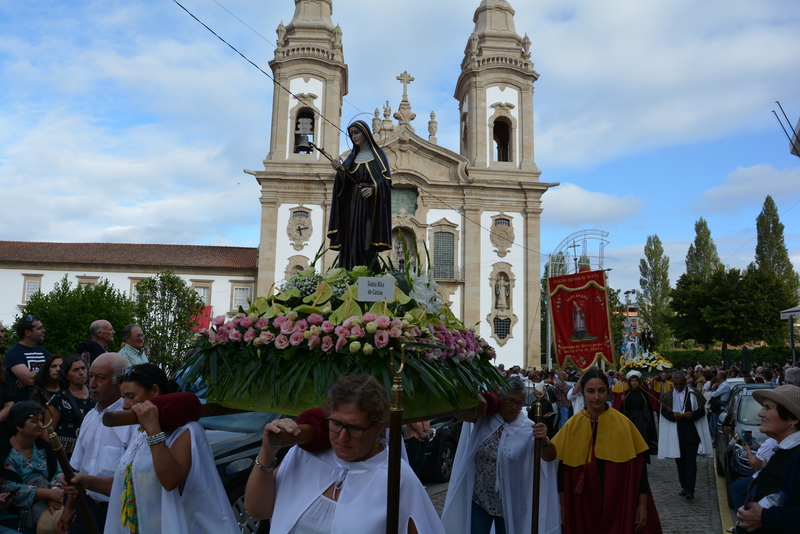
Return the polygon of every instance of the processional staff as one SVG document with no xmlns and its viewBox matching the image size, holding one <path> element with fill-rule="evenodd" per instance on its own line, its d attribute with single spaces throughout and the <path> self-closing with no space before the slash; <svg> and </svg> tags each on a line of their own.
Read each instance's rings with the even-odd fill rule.
<svg viewBox="0 0 800 534">
<path fill-rule="evenodd" d="M 29 418 L 36 424 L 38 428 L 46 430 L 48 432 L 50 443 L 62 470 L 64 476 L 67 481 L 71 481 L 75 476 L 75 474 L 64 451 L 61 443 L 51 424 L 43 425 L 33 415 Z M 89 509 L 84 492 L 79 490 L 77 494 L 77 498 L 78 508 L 84 519 L 88 531 L 92 534 L 99 534 L 99 531 Z"/>
<path fill-rule="evenodd" d="M 532 517 L 531 528 L 531 534 L 538 534 L 539 530 L 539 502 L 540 504 L 539 495 L 541 472 L 541 451 L 542 445 L 541 440 L 535 438 L 534 445 L 533 472 Z M 532 406 L 534 410 L 534 422 L 537 424 L 542 423 L 542 410 L 541 399 L 537 399 Z"/>
<path fill-rule="evenodd" d="M 392 372 L 394 376 L 392 390 L 392 401 L 389 424 L 388 471 L 387 509 L 386 534 L 397 534 L 399 527 L 399 494 L 401 458 L 401 448 L 403 444 L 401 437 L 401 433 L 403 421 L 403 390 L 401 378 L 405 362 L 405 344 L 401 344 L 401 361 L 399 369 L 395 369 L 394 356 L 394 349 L 390 348 L 390 358 Z"/>
</svg>

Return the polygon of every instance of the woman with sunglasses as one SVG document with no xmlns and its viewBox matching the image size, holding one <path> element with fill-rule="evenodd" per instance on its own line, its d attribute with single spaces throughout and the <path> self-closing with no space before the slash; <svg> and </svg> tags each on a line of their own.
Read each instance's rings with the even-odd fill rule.
<svg viewBox="0 0 800 534">
<path fill-rule="evenodd" d="M 265 425 L 261 449 L 246 487 L 245 498 L 248 514 L 255 519 L 271 518 L 271 534 L 310 532 L 317 533 L 385 532 L 388 474 L 388 455 L 384 430 L 389 418 L 390 403 L 386 388 L 371 375 L 351 375 L 341 377 L 328 392 L 326 408 L 307 411 L 296 420 L 280 419 Z M 442 525 L 426 492 L 407 462 L 403 460 L 401 464 L 399 515 L 400 533 L 443 533 Z M 316 427 L 317 438 L 312 446 L 292 447 L 278 468 L 277 449 L 269 443 L 269 433 L 299 434 L 299 423 L 307 419 Z"/>
<path fill-rule="evenodd" d="M 519 377 L 513 377 L 508 380 L 508 388 L 501 389 L 499 398 L 493 394 L 485 394 L 486 414 L 478 417 L 475 411 L 465 412 L 458 417 L 466 421 L 462 429 L 442 518 L 447 534 L 489 533 L 493 523 L 497 534 L 531 532 L 533 489 L 532 481 L 534 444 L 536 439 L 543 441 L 539 495 L 539 530 L 541 534 L 558 533 L 560 528 L 555 463 L 556 450 L 547 437 L 547 427 L 543 422 L 532 425 L 522 410 L 525 400 L 525 386 Z"/>
<path fill-rule="evenodd" d="M 61 389 L 49 400 L 45 417 L 45 422 L 50 423 L 58 436 L 64 450 L 69 459 L 72 454 L 77 440 L 77 436 L 85 415 L 97 404 L 91 397 L 86 383 L 87 377 L 87 370 L 85 362 L 76 354 L 67 358 L 60 371 L 58 379 Z"/>
<path fill-rule="evenodd" d="M 124 371 L 120 379 L 120 389 L 124 403 L 122 408 L 136 413 L 141 431 L 133 440 L 120 460 L 113 479 L 105 528 L 105 534 L 119 534 L 159 532 L 168 533 L 241 533 L 219 477 L 211 450 L 202 427 L 193 421 L 166 432 L 161 425 L 168 426 L 159 415 L 159 408 L 151 402 L 153 398 L 172 391 L 167 376 L 155 365 L 146 363 L 130 367 Z"/>
</svg>

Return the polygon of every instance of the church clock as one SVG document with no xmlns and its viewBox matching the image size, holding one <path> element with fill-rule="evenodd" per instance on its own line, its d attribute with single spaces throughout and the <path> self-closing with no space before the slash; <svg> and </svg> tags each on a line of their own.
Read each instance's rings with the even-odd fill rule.
<svg viewBox="0 0 800 534">
<path fill-rule="evenodd" d="M 303 249 L 312 235 L 313 227 L 310 215 L 310 209 L 301 206 L 290 210 L 290 214 L 287 226 L 287 234 L 292 241 L 292 245 L 294 249 L 299 251 Z"/>
</svg>

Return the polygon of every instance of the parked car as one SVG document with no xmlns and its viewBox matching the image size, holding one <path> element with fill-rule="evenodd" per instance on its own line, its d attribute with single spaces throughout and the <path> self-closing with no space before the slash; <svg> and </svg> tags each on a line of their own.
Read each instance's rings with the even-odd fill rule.
<svg viewBox="0 0 800 534">
<path fill-rule="evenodd" d="M 435 482 L 448 482 L 452 473 L 453 465 L 463 423 L 455 417 L 450 416 L 431 420 L 430 426 L 435 432 L 434 436 L 426 444 L 426 459 L 421 472 L 423 479 Z"/>
<path fill-rule="evenodd" d="M 731 483 L 740 478 L 752 476 L 753 472 L 748 463 L 747 453 L 743 447 L 744 441 L 748 436 L 751 441 L 750 446 L 754 453 L 762 443 L 767 439 L 766 435 L 759 431 L 760 419 L 757 414 L 760 410 L 761 406 L 752 395 L 753 391 L 760 389 L 773 389 L 775 384 L 737 384 L 732 387 L 730 396 L 725 410 L 720 414 L 717 425 L 715 439 L 715 450 L 717 474 L 725 477 L 729 507 L 733 505 L 729 489 Z"/>
</svg>

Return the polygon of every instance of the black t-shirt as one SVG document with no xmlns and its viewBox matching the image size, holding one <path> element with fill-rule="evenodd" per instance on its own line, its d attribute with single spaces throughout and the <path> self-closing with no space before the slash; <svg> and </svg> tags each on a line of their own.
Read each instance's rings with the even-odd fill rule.
<svg viewBox="0 0 800 534">
<path fill-rule="evenodd" d="M 20 343 L 18 343 L 7 351 L 5 358 L 5 368 L 7 372 L 7 382 L 16 387 L 18 377 L 11 370 L 15 365 L 23 364 L 29 369 L 37 372 L 43 367 L 46 360 L 50 355 L 49 351 L 39 346 L 29 347 Z M 15 402 L 28 401 L 30 387 L 25 386 L 16 388 Z"/>
</svg>

